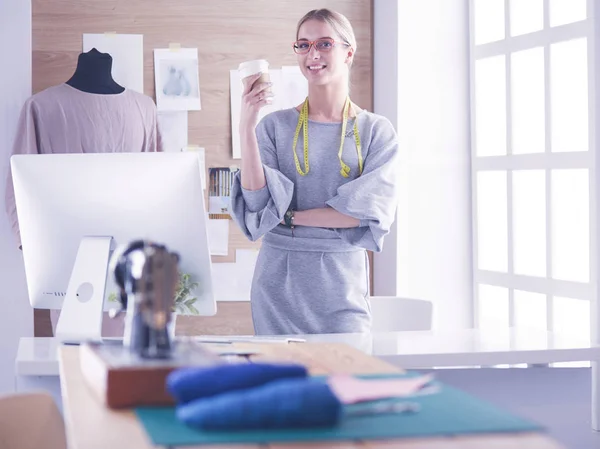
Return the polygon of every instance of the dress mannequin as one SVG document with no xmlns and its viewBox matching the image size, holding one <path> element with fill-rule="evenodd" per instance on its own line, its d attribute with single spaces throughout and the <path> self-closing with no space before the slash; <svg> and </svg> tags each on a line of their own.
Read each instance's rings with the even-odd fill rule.
<svg viewBox="0 0 600 449">
<path fill-rule="evenodd" d="M 96 48 L 92 48 L 89 52 L 81 53 L 78 58 L 78 63 L 73 76 L 65 83 L 79 90 L 90 93 L 99 94 L 117 94 L 122 93 L 125 89 L 114 81 L 111 75 L 112 65 L 113 60 L 109 53 L 100 53 Z"/>
</svg>

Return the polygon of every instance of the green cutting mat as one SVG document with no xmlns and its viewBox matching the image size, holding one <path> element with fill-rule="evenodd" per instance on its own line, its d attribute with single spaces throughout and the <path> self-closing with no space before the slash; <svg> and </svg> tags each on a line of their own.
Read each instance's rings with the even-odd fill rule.
<svg viewBox="0 0 600 449">
<path fill-rule="evenodd" d="M 365 440 L 459 435 L 483 433 L 508 433 L 544 430 L 539 424 L 518 417 L 495 406 L 456 389 L 437 382 L 440 389 L 439 393 L 409 398 L 410 402 L 418 402 L 421 406 L 421 411 L 411 414 L 388 414 L 347 417 L 336 428 L 244 431 L 227 432 L 203 431 L 188 427 L 177 420 L 174 407 L 153 408 L 149 407 L 135 409 L 137 415 L 154 445 L 175 446 L 226 443 L 260 443 L 302 441 Z M 403 377 L 403 375 L 362 376 L 360 377 Z M 354 409 L 362 405 L 351 405 Z"/>
</svg>

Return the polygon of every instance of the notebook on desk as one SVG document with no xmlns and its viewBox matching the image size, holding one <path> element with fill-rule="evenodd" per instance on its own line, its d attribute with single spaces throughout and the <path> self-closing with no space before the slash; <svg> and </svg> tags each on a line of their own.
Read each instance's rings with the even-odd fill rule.
<svg viewBox="0 0 600 449">
<path fill-rule="evenodd" d="M 398 413 L 351 416 L 345 417 L 338 426 L 331 428 L 222 432 L 197 430 L 186 426 L 177 420 L 174 407 L 136 409 L 136 413 L 153 444 L 168 446 L 203 444 L 236 443 L 253 443 L 258 444 L 280 442 L 305 441 L 366 440 L 463 435 L 470 434 L 530 432 L 543 430 L 541 425 L 514 415 L 495 406 L 454 388 L 436 382 L 439 391 L 435 394 L 413 397 L 409 400 L 420 405 L 419 413 L 406 414 Z M 407 375 L 388 375 L 384 377 L 403 377 Z M 355 404 L 347 407 L 363 406 Z M 367 378 L 373 376 L 358 376 Z"/>
<path fill-rule="evenodd" d="M 191 337 L 193 341 L 200 343 L 219 343 L 223 344 L 240 343 L 278 343 L 282 344 L 293 343 L 302 343 L 306 342 L 306 339 L 294 337 L 268 336 L 262 336 L 258 337 L 254 336 L 213 336 L 208 335 L 204 336 L 197 336 Z"/>
</svg>

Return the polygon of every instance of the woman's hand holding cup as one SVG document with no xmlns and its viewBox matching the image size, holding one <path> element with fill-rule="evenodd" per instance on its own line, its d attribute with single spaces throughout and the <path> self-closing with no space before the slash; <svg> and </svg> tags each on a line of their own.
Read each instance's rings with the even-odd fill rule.
<svg viewBox="0 0 600 449">
<path fill-rule="evenodd" d="M 260 59 L 242 62 L 237 69 L 243 85 L 243 90 L 241 103 L 240 120 L 240 132 L 250 131 L 254 132 L 258 119 L 258 115 L 261 108 L 267 104 L 271 104 L 273 95 L 271 88 L 272 84 L 270 81 L 268 60 Z"/>
<path fill-rule="evenodd" d="M 271 103 L 273 95 L 271 89 L 272 83 L 269 81 L 262 81 L 261 78 L 265 79 L 264 73 L 257 73 L 247 77 L 242 80 L 243 86 L 243 91 L 241 103 L 240 120 L 240 127 L 244 128 L 250 126 L 253 130 L 256 125 L 258 118 L 258 114 L 261 108 L 266 105 Z"/>
</svg>

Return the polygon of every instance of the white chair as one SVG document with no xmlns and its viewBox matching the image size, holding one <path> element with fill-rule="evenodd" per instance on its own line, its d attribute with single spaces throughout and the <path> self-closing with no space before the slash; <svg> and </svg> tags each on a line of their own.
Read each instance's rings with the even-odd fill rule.
<svg viewBox="0 0 600 449">
<path fill-rule="evenodd" d="M 0 449 L 66 449 L 67 447 L 64 422 L 62 416 L 51 395 L 44 393 L 29 393 L 25 394 L 18 394 L 0 397 Z"/>
<path fill-rule="evenodd" d="M 405 298 L 389 296 L 371 296 L 370 301 L 372 316 L 372 332 L 379 332 L 404 331 L 416 331 L 431 330 L 432 324 L 433 307 L 431 302 L 423 300 Z"/>
</svg>

